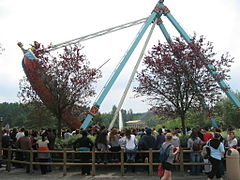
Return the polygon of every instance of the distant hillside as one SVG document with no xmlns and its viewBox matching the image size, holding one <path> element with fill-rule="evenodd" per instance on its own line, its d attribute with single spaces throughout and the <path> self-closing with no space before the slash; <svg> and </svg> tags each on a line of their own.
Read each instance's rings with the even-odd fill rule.
<svg viewBox="0 0 240 180">
<path fill-rule="evenodd" d="M 155 115 L 154 114 L 153 112 L 147 111 L 149 112 L 141 113 L 134 113 L 133 115 L 133 119 L 136 120 L 141 120 L 146 123 L 148 121 L 153 119 Z"/>
</svg>

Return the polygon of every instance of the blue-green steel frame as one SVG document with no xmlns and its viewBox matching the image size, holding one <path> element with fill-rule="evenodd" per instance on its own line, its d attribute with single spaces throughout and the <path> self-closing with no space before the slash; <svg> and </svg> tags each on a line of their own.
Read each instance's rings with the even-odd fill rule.
<svg viewBox="0 0 240 180">
<path fill-rule="evenodd" d="M 81 127 L 82 129 L 86 129 L 88 127 L 101 104 L 119 75 L 135 49 L 143 36 L 147 29 L 150 25 L 155 19 L 161 17 L 162 14 L 164 14 L 180 34 L 184 39 L 187 43 L 191 43 L 191 40 L 187 33 L 184 30 L 172 15 L 170 11 L 164 12 L 166 7 L 163 3 L 165 1 L 163 0 L 159 0 L 159 1 L 150 15 L 138 33 L 135 39 L 112 74 L 97 98 L 92 107 L 95 111 L 90 110 L 90 113 L 88 114 Z M 219 85 L 234 104 L 236 106 L 240 109 L 240 101 L 237 96 L 236 96 L 228 85 L 222 80 L 217 80 L 217 78 L 218 72 L 216 72 L 214 66 L 210 64 L 209 64 L 205 66 L 209 70 L 211 74 L 216 80 Z M 165 27 L 160 22 L 159 26 L 163 33 L 163 34 L 168 42 L 171 42 L 171 39 Z"/>
</svg>

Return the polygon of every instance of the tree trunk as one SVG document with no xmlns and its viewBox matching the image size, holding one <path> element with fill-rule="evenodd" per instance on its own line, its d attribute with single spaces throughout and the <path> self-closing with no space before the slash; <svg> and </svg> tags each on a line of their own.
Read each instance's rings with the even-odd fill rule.
<svg viewBox="0 0 240 180">
<path fill-rule="evenodd" d="M 58 129 L 58 133 L 57 134 L 58 138 L 61 138 L 62 122 L 61 116 L 60 118 L 59 116 L 57 117 L 58 121 L 58 126 L 57 124 Z"/>
<path fill-rule="evenodd" d="M 38 124 L 39 130 L 41 130 L 43 126 L 42 123 L 42 119 L 43 119 L 42 115 L 42 111 L 41 113 L 40 110 L 41 112 L 40 107 L 38 107 L 39 111 L 38 109 Z"/>
<path fill-rule="evenodd" d="M 186 136 L 186 132 L 185 121 L 185 114 L 181 114 L 180 118 L 181 117 L 182 131 L 184 136 L 185 134 Z"/>
</svg>

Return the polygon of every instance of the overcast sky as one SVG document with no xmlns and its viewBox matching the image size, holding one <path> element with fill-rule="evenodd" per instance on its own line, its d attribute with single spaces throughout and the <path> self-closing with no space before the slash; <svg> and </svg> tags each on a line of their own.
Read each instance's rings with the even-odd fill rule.
<svg viewBox="0 0 240 180">
<path fill-rule="evenodd" d="M 17 93 L 19 89 L 18 85 L 19 81 L 24 75 L 21 63 L 23 55 L 21 51 L 16 44 L 19 41 L 23 42 L 26 48 L 35 40 L 46 45 L 51 43 L 55 44 L 102 30 L 149 16 L 158 0 L 61 0 L 43 0 L 39 1 L 29 0 L 0 0 L 0 43 L 4 46 L 5 50 L 0 57 L 0 102 L 18 102 Z M 231 74 L 232 79 L 228 82 L 233 90 L 236 91 L 240 89 L 239 75 L 240 65 L 240 6 L 240 0 L 234 0 L 165 0 L 164 4 L 169 8 L 172 14 L 190 36 L 195 32 L 199 35 L 204 35 L 208 40 L 213 42 L 215 47 L 215 52 L 222 53 L 228 52 L 235 58 L 235 62 L 231 69 Z M 99 67 L 106 59 L 111 59 L 102 69 L 103 77 L 96 86 L 97 94 L 99 93 L 115 67 L 119 62 L 134 39 L 141 26 L 141 25 L 133 27 L 80 43 L 84 46 L 83 52 L 88 58 L 92 67 Z M 148 33 L 147 32 L 129 61 L 100 107 L 100 112 L 110 112 L 113 105 L 117 105 L 123 92 L 131 72 L 132 68 L 138 57 L 145 39 Z M 123 109 L 131 109 L 135 112 L 145 112 L 149 108 L 147 104 L 141 101 L 141 99 L 135 99 L 133 93 L 130 91 L 123 105 Z M 160 40 L 165 40 L 158 27 L 156 27 L 147 49 L 149 49 Z M 178 34 L 164 16 L 163 20 L 165 25 L 172 36 L 178 36 Z"/>
</svg>

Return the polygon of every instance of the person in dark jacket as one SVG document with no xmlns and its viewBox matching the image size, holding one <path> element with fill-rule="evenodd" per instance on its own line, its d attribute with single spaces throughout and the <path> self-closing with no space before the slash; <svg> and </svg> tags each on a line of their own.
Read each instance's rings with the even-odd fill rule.
<svg viewBox="0 0 240 180">
<path fill-rule="evenodd" d="M 2 132 L 2 148 L 9 148 L 11 144 L 10 137 L 7 130 L 5 129 L 3 129 Z M 8 155 L 8 151 L 3 150 L 3 154 L 2 154 L 4 159 L 7 159 Z M 0 168 L 1 166 L 1 159 L 0 161 Z M 0 153 L 1 155 L 1 151 Z"/>
<path fill-rule="evenodd" d="M 108 151 L 108 148 L 107 129 L 106 130 L 104 126 L 102 127 L 101 127 L 100 131 L 97 132 L 97 135 L 95 141 L 95 145 L 98 151 L 103 151 L 101 152 Z M 102 163 L 102 162 L 106 164 L 108 161 L 108 157 L 107 153 L 98 153 L 97 156 L 97 163 Z"/>
<path fill-rule="evenodd" d="M 138 143 L 139 150 L 145 150 L 154 149 L 156 145 L 156 141 L 155 137 L 151 135 L 152 131 L 149 127 L 146 131 L 146 135 L 143 135 L 141 139 L 139 141 L 139 145 Z M 146 153 L 140 153 L 142 154 L 142 159 L 147 163 L 148 161 L 148 157 L 149 159 L 148 155 L 150 154 Z"/>
<path fill-rule="evenodd" d="M 154 136 L 151 135 L 152 131 L 149 127 L 146 131 L 146 135 L 142 135 L 144 136 L 140 139 L 139 144 L 139 149 L 142 150 L 149 150 L 150 148 L 154 149 L 156 145 L 156 141 Z"/>
<path fill-rule="evenodd" d="M 160 149 L 162 145 L 165 141 L 165 135 L 164 137 L 163 132 L 161 128 L 158 130 L 158 135 L 156 137 L 156 145 L 155 149 L 158 150 Z"/>
<path fill-rule="evenodd" d="M 23 150 L 31 150 L 32 146 L 31 139 L 29 138 L 29 134 L 27 130 L 24 131 L 24 136 L 20 137 L 17 141 L 16 143 L 16 147 Z M 29 152 L 21 152 L 21 159 L 22 161 L 26 161 L 29 162 L 30 160 L 30 156 Z M 26 165 L 26 172 L 29 173 L 30 171 L 30 167 L 27 163 Z"/>
<path fill-rule="evenodd" d="M 87 137 L 88 134 L 86 130 L 81 131 L 82 137 L 76 140 L 73 144 L 73 146 L 74 150 L 83 151 L 91 151 L 94 144 L 93 143 L 91 139 Z M 88 163 L 90 162 L 91 154 L 89 153 L 79 153 L 79 158 L 82 163 Z M 85 175 L 90 175 L 90 166 L 86 165 L 83 165 L 82 168 L 82 174 Z"/>
</svg>

